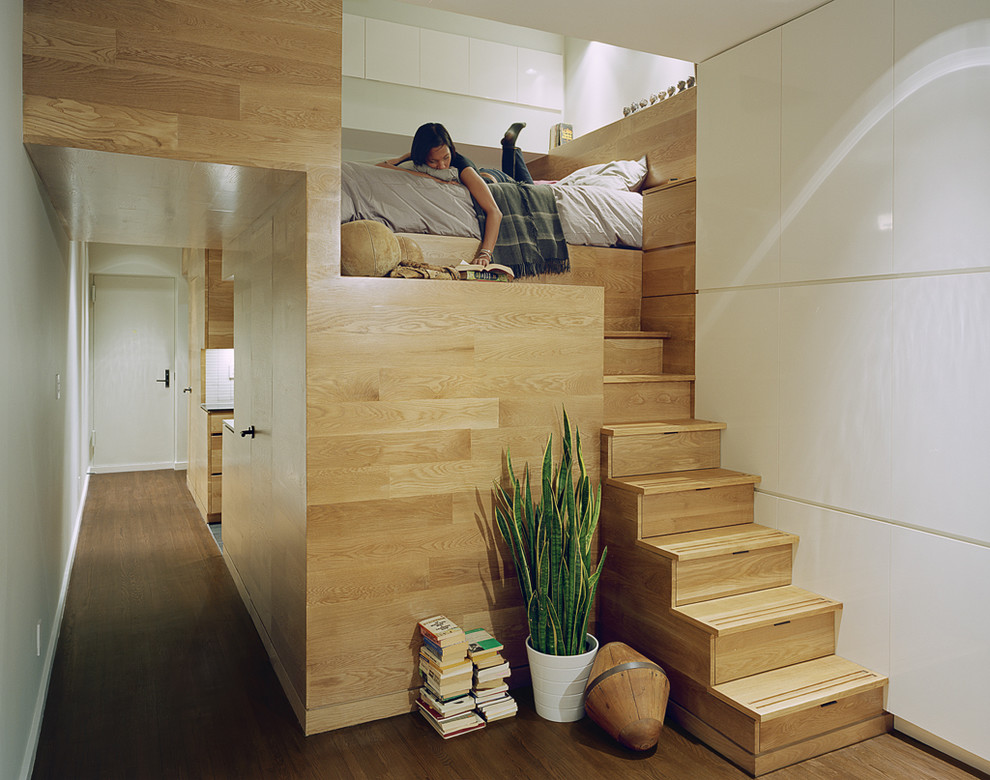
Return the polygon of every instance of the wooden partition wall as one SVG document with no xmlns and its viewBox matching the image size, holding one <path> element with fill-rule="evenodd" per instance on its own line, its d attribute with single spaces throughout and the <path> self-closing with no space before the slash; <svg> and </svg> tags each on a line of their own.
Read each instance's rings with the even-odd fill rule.
<svg viewBox="0 0 990 780">
<path fill-rule="evenodd" d="M 502 473 L 508 447 L 518 465 L 538 459 L 550 433 L 558 434 L 562 406 L 581 428 L 585 453 L 594 454 L 602 418 L 603 297 L 601 288 L 339 278 L 340 0 L 285 0 L 247 6 L 222 0 L 128 0 L 86 4 L 71 0 L 26 0 L 24 22 L 24 135 L 72 239 L 221 249 L 235 283 L 235 426 L 257 435 L 225 437 L 224 494 L 225 557 L 304 730 L 309 733 L 409 711 L 416 686 L 416 620 L 441 612 L 469 626 L 485 626 L 505 640 L 512 664 L 523 664 L 524 621 L 514 578 L 492 523 L 490 486 Z M 299 179 L 253 175 L 249 168 L 299 171 Z M 598 479 L 597 459 L 590 457 L 591 477 Z M 196 168 L 200 162 L 240 167 Z"/>
</svg>

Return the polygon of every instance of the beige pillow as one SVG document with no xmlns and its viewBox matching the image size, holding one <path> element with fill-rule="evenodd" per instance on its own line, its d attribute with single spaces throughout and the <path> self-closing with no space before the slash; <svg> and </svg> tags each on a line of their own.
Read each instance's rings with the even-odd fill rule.
<svg viewBox="0 0 990 780">
<path fill-rule="evenodd" d="M 396 235 L 383 223 L 370 220 L 358 220 L 342 224 L 340 232 L 341 256 L 341 273 L 345 276 L 384 276 L 397 266 L 402 258 L 402 248 Z"/>
</svg>

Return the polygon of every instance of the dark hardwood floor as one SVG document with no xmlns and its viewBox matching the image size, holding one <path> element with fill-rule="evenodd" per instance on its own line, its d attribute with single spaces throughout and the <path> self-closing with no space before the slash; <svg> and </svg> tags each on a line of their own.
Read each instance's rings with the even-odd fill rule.
<svg viewBox="0 0 990 780">
<path fill-rule="evenodd" d="M 521 703 L 518 717 L 445 742 L 417 715 L 410 714 L 306 738 L 296 722 L 213 539 L 184 486 L 184 472 L 167 471 L 92 476 L 44 718 L 33 777 L 56 780 L 171 778 L 265 779 L 284 778 L 646 778 L 739 780 L 748 776 L 675 727 L 668 724 L 656 749 L 641 755 L 626 752 L 588 719 L 575 724 L 553 724 L 537 717 L 526 689 L 514 692 Z M 774 780 L 894 778 L 929 780 L 983 777 L 908 739 L 893 733 L 765 776 Z"/>
</svg>

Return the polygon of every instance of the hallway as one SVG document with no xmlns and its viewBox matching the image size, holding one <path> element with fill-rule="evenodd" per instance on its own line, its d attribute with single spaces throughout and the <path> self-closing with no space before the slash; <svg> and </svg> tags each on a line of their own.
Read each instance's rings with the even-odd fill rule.
<svg viewBox="0 0 990 780">
<path fill-rule="evenodd" d="M 442 741 L 419 716 L 407 715 L 304 738 L 207 526 L 203 523 L 184 484 L 185 472 L 157 471 L 92 476 L 50 686 L 33 777 L 54 780 L 174 778 L 235 780 L 286 778 L 545 778 L 598 777 L 739 780 L 748 776 L 672 726 L 666 727 L 657 750 L 639 756 L 624 751 L 587 719 L 577 724 L 552 724 L 536 717 L 526 688 L 518 692 L 520 715 L 465 738 Z M 813 778 L 887 778 L 953 780 L 978 776 L 898 735 L 887 735 L 766 776 L 778 780 Z"/>
</svg>

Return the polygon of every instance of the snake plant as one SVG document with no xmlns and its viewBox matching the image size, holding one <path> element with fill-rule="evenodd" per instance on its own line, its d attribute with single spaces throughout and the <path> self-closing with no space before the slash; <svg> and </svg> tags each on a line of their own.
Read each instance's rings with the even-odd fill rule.
<svg viewBox="0 0 990 780">
<path fill-rule="evenodd" d="M 495 515 L 501 536 L 511 549 L 527 615 L 533 649 L 552 655 L 576 655 L 584 652 L 588 620 L 607 549 L 603 551 L 597 567 L 593 569 L 593 539 L 599 516 L 601 489 L 593 490 L 581 452 L 580 436 L 576 426 L 573 447 L 568 417 L 564 409 L 562 459 L 555 469 L 552 460 L 552 433 L 544 452 L 538 497 L 534 502 L 528 463 L 525 468 L 522 485 L 514 473 L 510 453 L 506 454 L 511 493 L 495 482 Z M 576 456 L 580 475 L 574 480 L 573 461 Z"/>
</svg>

